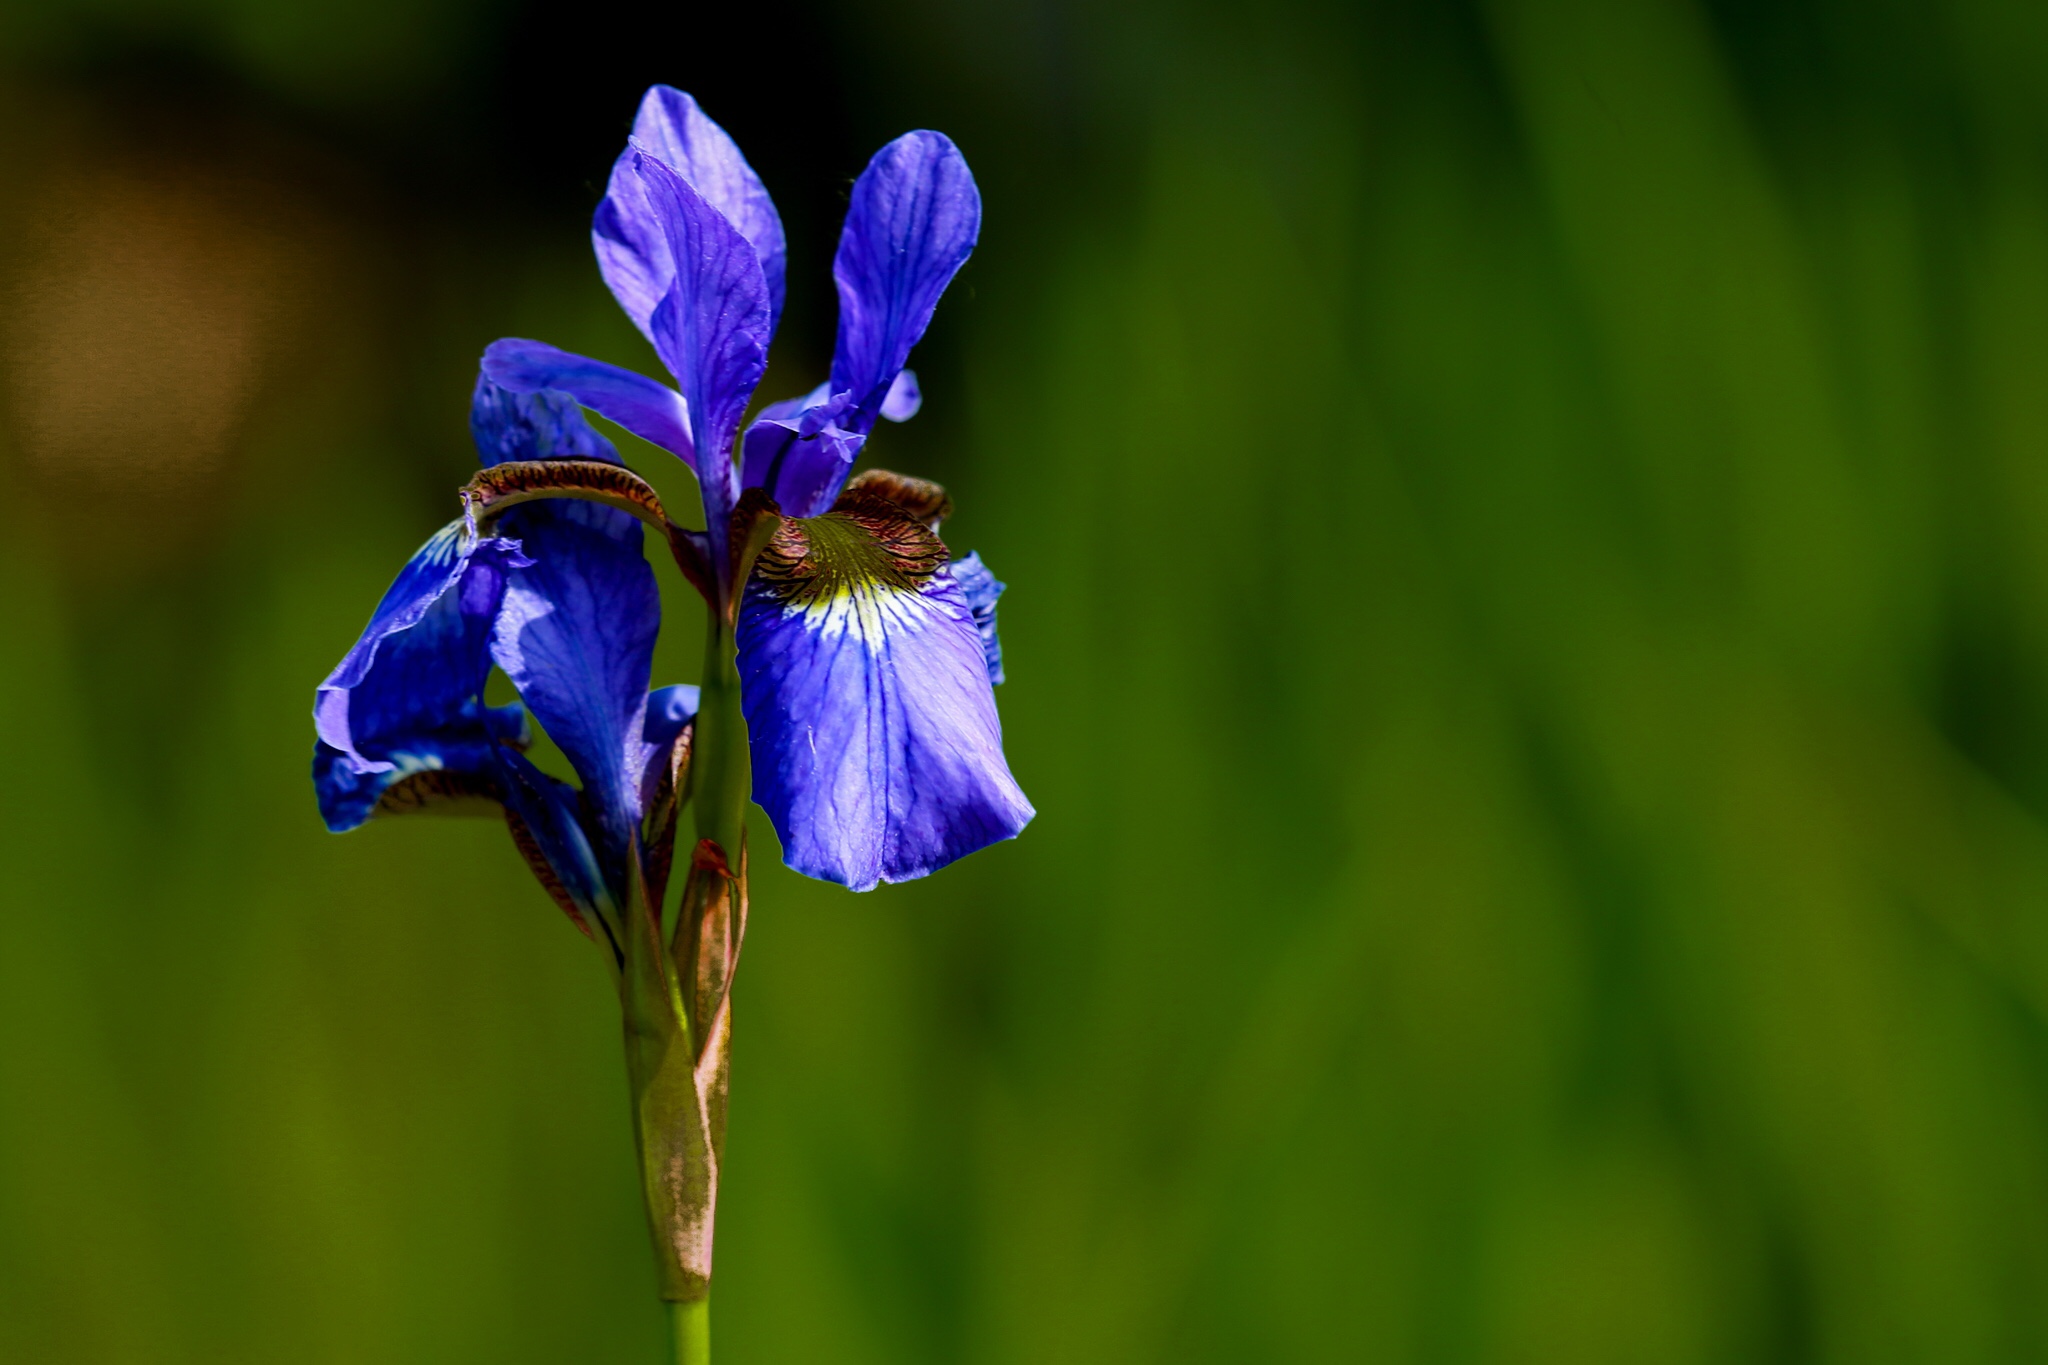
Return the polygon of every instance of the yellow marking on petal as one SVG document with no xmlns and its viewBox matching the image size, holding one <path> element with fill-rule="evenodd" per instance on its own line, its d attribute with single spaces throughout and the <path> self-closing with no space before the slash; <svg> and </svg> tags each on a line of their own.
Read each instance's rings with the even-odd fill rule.
<svg viewBox="0 0 2048 1365">
<path fill-rule="evenodd" d="M 827 638 L 853 637 L 870 648 L 878 647 L 893 633 L 920 630 L 935 608 L 920 590 L 946 559 L 946 549 L 928 527 L 895 509 L 877 508 L 836 511 L 812 518 L 784 520 L 756 560 L 755 575 L 783 604 L 785 616 L 800 616 L 804 627 Z"/>
<path fill-rule="evenodd" d="M 891 633 L 899 635 L 920 629 L 931 615 L 932 605 L 918 590 L 875 582 L 853 582 L 842 585 L 828 596 L 785 608 L 785 615 L 801 615 L 805 628 L 829 640 L 850 634 L 871 649 L 880 647 Z"/>
</svg>

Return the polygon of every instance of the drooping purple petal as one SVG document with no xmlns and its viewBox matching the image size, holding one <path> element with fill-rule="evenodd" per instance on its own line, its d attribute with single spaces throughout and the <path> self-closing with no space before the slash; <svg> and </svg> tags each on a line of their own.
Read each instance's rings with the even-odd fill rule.
<svg viewBox="0 0 2048 1365">
<path fill-rule="evenodd" d="M 655 445 L 673 453 L 695 470 L 697 463 L 688 408 L 683 395 L 641 374 L 534 341 L 509 337 L 493 343 L 484 354 L 482 366 L 486 378 L 514 394 L 531 394 L 546 390 L 559 391 Z"/>
<path fill-rule="evenodd" d="M 489 667 L 480 647 L 504 590 L 507 568 L 528 563 L 516 542 L 497 537 L 476 538 L 459 519 L 438 530 L 409 560 L 380 601 L 362 635 L 316 692 L 315 721 L 321 739 L 371 770 L 378 761 L 360 750 L 357 737 L 398 732 L 420 723 L 436 723 L 449 714 L 452 699 L 476 694 Z"/>
<path fill-rule="evenodd" d="M 674 169 L 754 246 L 767 290 L 771 334 L 783 308 L 786 255 L 785 234 L 770 196 L 731 138 L 701 111 L 691 95 L 659 84 L 645 94 L 634 125 L 631 144 L 615 163 L 606 195 L 593 220 L 593 242 L 602 274 L 628 315 L 652 341 L 651 314 L 672 285 L 676 274 L 665 227 L 651 206 L 631 160 L 636 148 L 644 149 Z"/>
<path fill-rule="evenodd" d="M 832 424 L 806 432 L 808 413 L 789 419 L 757 418 L 744 437 L 743 486 L 764 488 L 785 515 L 804 517 L 819 515 L 831 508 L 866 438 Z"/>
<path fill-rule="evenodd" d="M 480 374 L 473 396 L 470 428 L 481 462 L 487 467 L 506 462 L 554 459 L 581 459 L 620 463 L 613 444 L 589 425 L 572 394 L 546 388 L 528 393 L 516 393 L 493 382 L 488 374 Z"/>
<path fill-rule="evenodd" d="M 578 816 L 581 806 L 576 789 L 540 771 L 520 752 L 502 746 L 495 754 L 499 785 L 506 808 L 526 826 L 558 883 L 586 919 L 594 918 L 608 935 L 619 922 L 620 892 L 615 889 Z"/>
<path fill-rule="evenodd" d="M 976 551 L 953 561 L 947 569 L 960 585 L 983 645 L 989 680 L 993 686 L 1004 683 L 1002 655 L 997 629 L 997 602 L 1007 585 L 995 578 Z"/>
<path fill-rule="evenodd" d="M 664 225 L 677 269 L 675 283 L 651 315 L 651 328 L 658 353 L 677 380 L 689 410 L 697 443 L 697 465 L 715 566 L 725 573 L 728 519 L 740 491 L 732 456 L 732 445 L 747 404 L 763 372 L 769 335 L 767 295 L 759 262 L 749 242 L 676 171 L 648 153 L 635 152 L 634 166 L 651 206 Z"/>
<path fill-rule="evenodd" d="M 855 184 L 834 267 L 841 309 L 830 384 L 833 391 L 850 390 L 856 395 L 856 412 L 844 425 L 862 433 L 871 428 L 910 352 L 927 328 L 940 295 L 975 247 L 980 223 L 980 195 L 965 161 L 951 140 L 933 131 L 916 131 L 895 140 L 876 154 Z"/>
<path fill-rule="evenodd" d="M 638 775 L 645 749 L 621 740 L 629 706 L 624 693 L 637 666 L 642 686 L 659 615 L 636 521 L 627 512 L 561 500 L 512 509 L 502 523 L 532 546 L 527 563 L 513 573 L 499 627 L 501 653 L 518 665 L 507 670 L 584 777 L 606 852 L 616 853 L 616 831 L 638 817 Z M 572 396 L 553 389 L 515 395 L 485 376 L 480 377 L 472 408 L 472 430 L 485 463 L 556 458 L 618 459 L 610 443 L 589 427 Z M 679 699 L 657 692 L 665 716 Z"/>
<path fill-rule="evenodd" d="M 499 739 L 514 737 L 517 721 L 481 706 L 481 691 L 490 666 L 486 643 L 510 574 L 528 563 L 517 542 L 499 537 L 477 538 L 458 520 L 441 529 L 414 554 L 383 597 L 360 638 L 316 692 L 316 792 L 329 827 L 339 831 L 361 824 L 388 786 L 422 770 L 482 771 Z"/>
<path fill-rule="evenodd" d="M 392 788 L 422 774 L 442 774 L 461 779 L 466 791 L 460 804 L 475 807 L 474 813 L 487 813 L 503 798 L 494 780 L 498 749 L 530 738 L 522 707 L 488 708 L 471 702 L 462 706 L 450 723 L 436 729 L 418 731 L 377 747 L 387 760 L 366 771 L 352 756 L 316 739 L 312 771 L 318 805 L 329 831 L 340 833 L 358 828 L 374 814 Z M 442 792 L 436 795 L 433 806 L 443 812 L 457 810 L 450 793 Z"/>
<path fill-rule="evenodd" d="M 491 642 L 491 654 L 581 777 L 600 859 L 619 889 L 630 839 L 640 817 L 639 778 L 644 765 L 643 715 L 653 648 L 659 625 L 659 603 L 654 576 L 644 557 L 640 524 L 626 512 L 588 502 L 548 499 L 515 507 L 502 518 L 506 531 L 519 537 L 531 563 L 510 572 Z"/>
<path fill-rule="evenodd" d="M 1020 832 L 1034 811 L 1008 771 L 980 634 L 960 584 L 943 571 L 914 586 L 833 572 L 824 564 L 806 593 L 757 573 L 746 586 L 737 627 L 743 703 L 752 744 L 754 796 L 774 820 L 789 867 L 857 890 L 923 876 L 972 851 Z"/>
</svg>

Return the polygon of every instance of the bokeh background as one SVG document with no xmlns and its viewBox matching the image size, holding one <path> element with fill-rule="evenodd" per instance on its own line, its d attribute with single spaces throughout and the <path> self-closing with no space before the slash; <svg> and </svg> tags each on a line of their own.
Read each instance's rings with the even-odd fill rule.
<svg viewBox="0 0 2048 1365">
<path fill-rule="evenodd" d="M 803 391 L 824 368 L 834 318 L 827 263 L 849 183 L 875 145 L 918 125 L 956 136 L 986 193 L 984 242 L 918 357 L 927 409 L 873 443 L 877 462 L 946 481 L 962 511 L 947 533 L 1004 576 L 1009 753 L 1042 815 L 1023 837 L 921 883 L 857 897 L 783 873 L 759 818 L 714 1321 L 727 1364 L 2012 1362 L 2048 1360 L 2048 18 L 2038 0 L 756 0 L 736 5 L 548 0 L 8 0 L 0 31 L 0 1359 L 24 1364 L 649 1362 L 662 1334 L 634 1188 L 615 1009 L 598 965 L 489 822 L 394 821 L 331 838 L 308 791 L 309 700 L 403 557 L 453 510 L 475 355 L 499 334 L 531 335 L 653 369 L 588 259 L 586 219 L 645 84 L 690 87 L 752 155 L 791 225 L 791 309 L 764 397 Z M 676 594 L 656 681 L 693 678 L 698 620 Z"/>
</svg>

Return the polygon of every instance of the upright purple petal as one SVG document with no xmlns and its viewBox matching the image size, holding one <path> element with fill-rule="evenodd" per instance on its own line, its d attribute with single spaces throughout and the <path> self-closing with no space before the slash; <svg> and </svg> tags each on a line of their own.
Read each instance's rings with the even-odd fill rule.
<svg viewBox="0 0 2048 1365">
<path fill-rule="evenodd" d="M 799 550 L 766 553 L 783 555 L 746 584 L 737 628 L 742 696 L 753 752 L 754 796 L 773 819 L 792 869 L 857 890 L 922 876 L 987 844 L 1016 835 L 1034 812 L 1008 770 L 981 637 L 959 582 L 942 571 L 917 578 L 885 567 L 871 572 L 858 566 L 882 564 L 878 553 L 846 538 L 857 521 L 834 514 L 805 523 L 784 523 Z"/>
<path fill-rule="evenodd" d="M 500 714 L 482 706 L 481 692 L 490 667 L 487 642 L 509 575 L 528 563 L 516 542 L 497 537 L 477 538 L 458 520 L 441 529 L 411 558 L 380 602 L 360 638 L 316 692 L 316 791 L 330 829 L 346 830 L 362 823 L 388 786 L 419 771 L 437 768 L 469 772 L 485 771 L 498 741 L 517 737 L 521 723 L 514 713 Z"/>
<path fill-rule="evenodd" d="M 559 390 L 545 389 L 519 394 L 495 384 L 487 374 L 480 374 L 473 396 L 470 430 L 482 463 L 487 467 L 506 462 L 554 459 L 580 459 L 620 463 L 615 446 L 590 426 L 573 396 Z"/>
<path fill-rule="evenodd" d="M 666 230 L 650 204 L 631 160 L 636 147 L 646 150 L 678 172 L 754 246 L 768 296 L 770 333 L 783 307 L 786 252 L 784 232 L 770 195 L 728 134 L 705 115 L 689 94 L 659 84 L 645 94 L 634 125 L 631 144 L 614 165 L 607 194 L 593 221 L 593 242 L 602 273 L 626 312 L 652 341 L 651 314 L 673 284 L 675 272 Z"/>
<path fill-rule="evenodd" d="M 531 340 L 508 338 L 495 342 L 485 351 L 481 367 L 486 378 L 513 394 L 528 395 L 550 390 L 563 393 L 653 444 L 667 450 L 695 470 L 696 458 L 688 407 L 682 394 L 638 373 Z"/>
<path fill-rule="evenodd" d="M 980 197 L 966 162 L 950 139 L 935 131 L 917 131 L 902 136 L 877 153 L 856 183 L 834 265 L 841 310 L 830 388 L 856 394 L 856 414 L 845 425 L 861 433 L 871 429 L 912 349 L 927 328 L 941 293 L 974 249 L 980 225 Z"/>
<path fill-rule="evenodd" d="M 739 495 L 738 472 L 733 464 L 732 445 L 748 402 L 763 373 L 769 330 L 767 294 L 759 262 L 749 242 L 674 169 L 645 152 L 635 154 L 634 166 L 653 209 L 663 223 L 677 268 L 675 283 L 652 314 L 651 325 L 657 352 L 676 378 L 690 413 L 697 444 L 697 471 L 703 495 L 714 566 L 725 572 L 728 517 Z"/>
<path fill-rule="evenodd" d="M 643 718 L 653 648 L 659 625 L 659 601 L 653 573 L 643 554 L 641 526 L 629 514 L 593 503 L 547 499 L 513 508 L 502 520 L 508 534 L 518 534 L 531 562 L 509 574 L 491 645 L 493 656 L 581 777 L 600 857 L 616 887 L 623 887 L 624 858 L 640 815 L 639 780 L 645 761 Z"/>
</svg>

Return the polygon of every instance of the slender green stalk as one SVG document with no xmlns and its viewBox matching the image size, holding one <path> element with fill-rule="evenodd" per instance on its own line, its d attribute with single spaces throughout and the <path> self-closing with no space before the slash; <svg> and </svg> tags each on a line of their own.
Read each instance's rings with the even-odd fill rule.
<svg viewBox="0 0 2048 1365">
<path fill-rule="evenodd" d="M 734 867 L 738 866 L 742 832 L 750 788 L 748 740 L 741 704 L 733 628 L 714 610 L 708 631 L 692 760 L 692 800 L 697 838 L 714 840 Z"/>
<path fill-rule="evenodd" d="M 660 943 L 661 908 L 636 901 L 648 941 L 634 940 L 626 973 L 628 1038 L 644 1189 L 654 1236 L 661 1291 L 670 1316 L 672 1360 L 680 1365 L 708 1365 L 712 1233 L 723 1132 L 729 979 L 744 928 L 743 825 L 750 792 L 750 767 L 732 627 L 715 611 L 709 631 L 691 759 L 690 796 L 698 840 L 712 840 L 719 854 L 701 862 L 694 851 L 670 943 Z"/>
<path fill-rule="evenodd" d="M 709 1330 L 709 1302 L 708 1298 L 686 1303 L 668 1302 L 669 1319 L 674 1365 L 707 1365 L 710 1359 Z"/>
</svg>

